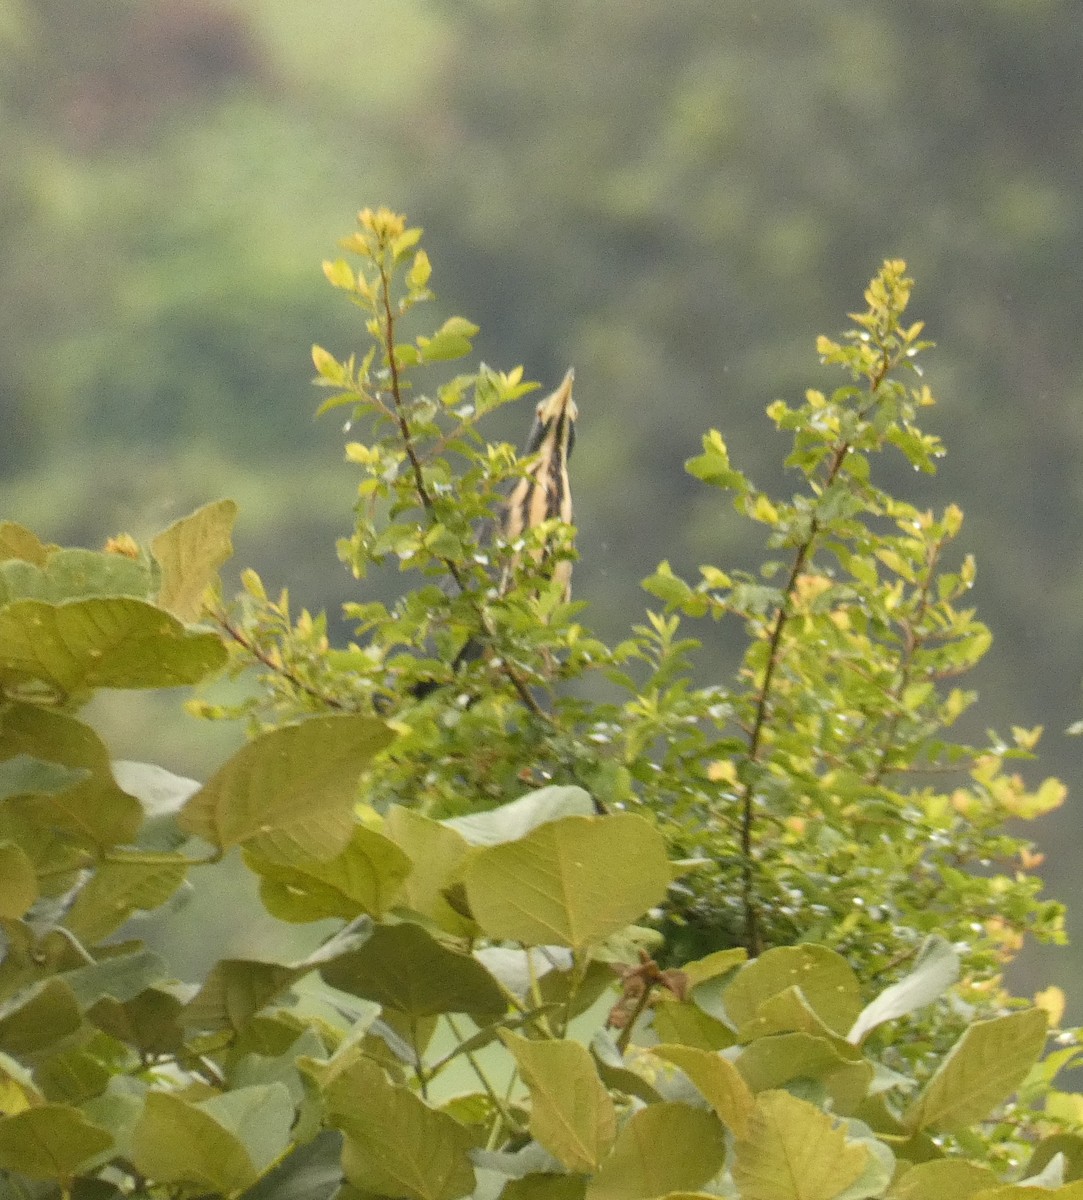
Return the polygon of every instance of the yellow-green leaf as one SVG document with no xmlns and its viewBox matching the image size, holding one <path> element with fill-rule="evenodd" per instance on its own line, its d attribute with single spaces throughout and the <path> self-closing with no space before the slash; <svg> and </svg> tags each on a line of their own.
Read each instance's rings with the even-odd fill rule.
<svg viewBox="0 0 1083 1200">
<path fill-rule="evenodd" d="M 350 841 L 356 822 L 353 813 L 359 775 L 374 755 L 390 743 L 394 735 L 382 721 L 368 716 L 335 714 L 317 717 L 267 732 L 242 748 L 184 806 L 178 818 L 182 828 L 225 850 L 242 843 L 264 858 L 294 863 L 299 856 L 326 860 L 341 852 Z"/>
<path fill-rule="evenodd" d="M 904 1117 L 905 1126 L 914 1131 L 927 1128 L 954 1129 L 982 1120 L 999 1104 L 1007 1100 L 1024 1079 L 1044 1048 L 1048 1016 L 1040 1009 L 1030 1009 L 994 1019 L 976 1022 L 967 1028 Z"/>
<path fill-rule="evenodd" d="M 113 1137 L 108 1131 L 90 1121 L 78 1110 L 62 1104 L 49 1103 L 26 1109 L 13 1115 L 0 1118 L 0 1168 L 35 1179 L 66 1181 L 87 1161 L 113 1146 Z"/>
<path fill-rule="evenodd" d="M 736 1144 L 733 1175 L 743 1200 L 832 1200 L 851 1185 L 864 1173 L 870 1154 L 864 1146 L 848 1142 L 842 1128 L 828 1115 L 812 1105 L 784 1091 L 768 1091 L 758 1096 L 749 1136 Z"/>
<path fill-rule="evenodd" d="M 652 1054 L 674 1064 L 684 1072 L 720 1118 L 738 1139 L 748 1136 L 750 1119 L 755 1107 L 755 1098 L 742 1075 L 732 1063 L 718 1054 L 684 1045 L 663 1045 L 652 1047 Z"/>
<path fill-rule="evenodd" d="M 641 1108 L 623 1125 L 612 1151 L 587 1185 L 586 1200 L 627 1200 L 631 1197 L 648 1199 L 676 1192 L 692 1191 L 705 1185 L 722 1167 L 725 1156 L 725 1137 L 722 1125 L 712 1113 L 680 1103 L 665 1102 Z"/>
<path fill-rule="evenodd" d="M 594 1172 L 613 1144 L 616 1133 L 616 1115 L 612 1100 L 600 1080 L 593 1059 L 583 1045 L 570 1041 L 532 1041 L 502 1030 L 501 1039 L 514 1057 L 530 1093 L 531 1105 L 530 1130 L 535 1139 L 559 1160 L 570 1172 Z"/>
<path fill-rule="evenodd" d="M 600 817 L 567 817 L 538 826 L 523 838 L 479 850 L 465 868 L 464 879 L 473 916 L 490 937 L 534 944 L 556 944 L 582 950 L 625 927 L 666 896 L 670 875 L 664 839 L 649 822 L 631 813 Z"/>
<path fill-rule="evenodd" d="M 233 555 L 231 534 L 237 513 L 237 504 L 231 500 L 221 500 L 206 505 L 176 522 L 154 538 L 151 544 L 152 552 L 162 568 L 162 582 L 158 598 L 159 605 L 186 622 L 198 621 L 202 611 L 202 599 L 206 590 L 216 579 L 220 567 Z"/>
</svg>

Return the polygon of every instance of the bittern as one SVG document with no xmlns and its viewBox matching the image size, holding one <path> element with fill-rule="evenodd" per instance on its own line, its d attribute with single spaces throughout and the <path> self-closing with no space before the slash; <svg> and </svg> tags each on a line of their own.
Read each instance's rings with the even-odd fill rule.
<svg viewBox="0 0 1083 1200">
<path fill-rule="evenodd" d="M 523 453 L 530 463 L 526 473 L 516 483 L 505 502 L 501 518 L 500 531 L 505 541 L 512 543 L 527 531 L 555 518 L 571 525 L 573 518 L 568 465 L 574 446 L 578 410 L 573 398 L 574 369 L 569 369 L 559 387 L 537 405 L 535 419 Z M 552 578 L 563 585 L 565 599 L 570 597 L 571 562 L 566 558 L 559 561 L 553 569 Z M 477 639 L 471 637 L 455 658 L 456 667 L 473 660 L 481 653 L 482 647 Z M 412 688 L 415 698 L 423 698 L 442 685 L 426 679 Z M 505 572 L 502 590 L 507 588 L 509 572 Z"/>
<path fill-rule="evenodd" d="M 537 405 L 535 420 L 524 452 L 525 456 L 534 460 L 525 476 L 516 484 L 506 503 L 503 516 L 503 536 L 510 543 L 527 531 L 555 517 L 568 524 L 574 521 L 568 467 L 575 442 L 575 430 L 578 411 L 572 396 L 575 370 L 569 369 L 558 389 Z M 571 562 L 565 558 L 556 564 L 552 578 L 564 585 L 566 600 L 570 595 Z"/>
</svg>

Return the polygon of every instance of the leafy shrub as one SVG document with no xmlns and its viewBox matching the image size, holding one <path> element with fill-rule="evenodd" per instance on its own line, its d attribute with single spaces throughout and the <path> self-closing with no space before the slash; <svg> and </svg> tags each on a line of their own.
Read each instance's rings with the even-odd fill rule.
<svg viewBox="0 0 1083 1200">
<path fill-rule="evenodd" d="M 326 263 L 327 278 L 363 310 L 372 345 L 359 359 L 313 350 L 318 375 L 369 436 L 346 447 L 360 474 L 355 524 L 339 551 L 358 577 L 390 560 L 414 577 L 397 601 L 349 605 L 357 641 L 332 648 L 323 616 L 297 615 L 249 572 L 240 602 L 226 605 L 214 582 L 230 552 L 231 502 L 207 505 L 142 548 L 123 536 L 99 552 L 48 546 L 16 523 L 0 526 L 0 1053 L 0 1163 L 10 1195 L 215 1195 L 628 1200 L 693 1192 L 755 1200 L 920 1200 L 997 1190 L 1006 1178 L 1054 1188 L 1083 1174 L 1079 1098 L 1052 1091 L 1053 1076 L 1076 1058 L 1074 1033 L 1040 1063 L 1055 995 L 1030 1008 L 1005 995 L 998 974 L 1027 932 L 1058 940 L 1061 910 L 1039 898 L 1035 851 L 1003 826 L 1061 802 L 1056 780 L 1029 791 L 1007 764 L 1032 753 L 1036 730 L 965 747 L 946 732 L 974 697 L 948 684 L 982 656 L 990 637 L 963 603 L 974 563 L 948 561 L 961 513 L 927 514 L 872 483 L 874 457 L 889 446 L 926 471 L 942 449 L 915 422 L 930 393 L 904 379 L 925 345 L 902 318 L 911 290 L 901 262 L 883 265 L 850 332 L 818 349 L 850 382 L 768 412 L 789 433 L 800 491 L 788 501 L 759 491 L 731 464 L 722 435 L 710 432 L 688 470 L 767 528 L 772 560 L 756 576 L 707 565 L 691 584 L 663 564 L 644 586 L 663 604 L 616 647 L 591 635 L 551 568 L 574 554 L 570 528 L 556 521 L 511 539 L 498 531 L 502 496 L 530 462 L 479 432 L 486 414 L 530 391 L 520 371 L 460 373 L 425 390 L 432 369 L 468 353 L 475 326 L 454 316 L 430 334 L 406 333 L 429 293 L 430 261 L 401 216 L 366 210 L 346 247 L 362 264 Z M 237 851 L 258 879 L 263 906 L 285 923 L 335 922 L 334 932 L 298 962 L 222 959 L 199 982 L 177 982 L 163 959 L 128 937 L 130 916 L 168 904 L 193 868 Z M 205 716 L 247 716 L 254 736 L 202 786 L 143 763 L 117 763 L 77 711 L 97 689 L 181 686 L 256 668 L 250 697 L 235 709 L 193 701 Z M 698 684 L 682 620 L 739 618 L 749 646 L 733 683 Z"/>
</svg>

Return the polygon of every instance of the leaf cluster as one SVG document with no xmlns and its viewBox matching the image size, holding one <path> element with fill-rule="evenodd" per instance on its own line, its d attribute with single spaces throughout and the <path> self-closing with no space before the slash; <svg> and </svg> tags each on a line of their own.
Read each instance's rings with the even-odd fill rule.
<svg viewBox="0 0 1083 1200">
<path fill-rule="evenodd" d="M 574 555 L 570 528 L 544 528 L 512 541 L 499 531 L 501 498 L 530 460 L 482 437 L 481 418 L 527 391 L 521 373 L 482 369 L 423 390 L 426 370 L 468 351 L 473 325 L 453 317 L 428 335 L 402 332 L 430 291 L 421 235 L 393 212 L 365 210 L 347 248 L 362 264 L 329 263 L 327 278 L 361 308 L 372 344 L 360 360 L 314 352 L 316 370 L 367 435 L 346 451 L 361 473 L 354 529 L 340 549 L 357 576 L 390 559 L 413 575 L 398 602 L 355 604 L 356 642 L 333 649 L 324 616 L 292 612 L 250 572 L 238 604 L 223 603 L 215 577 L 230 551 L 233 504 L 208 504 L 142 547 L 121 536 L 100 553 L 47 546 L 19 524 L 0 525 L 0 1195 L 191 1198 L 208 1195 L 627 1200 L 693 1194 L 756 1200 L 939 1200 L 950 1191 L 985 1198 L 1021 1184 L 1078 1190 L 1083 1173 L 1083 1107 L 1052 1084 L 1078 1058 L 1074 1032 L 1042 1060 L 1054 995 L 1029 1008 L 1004 995 L 997 974 L 1025 929 L 1055 939 L 1060 910 L 1038 900 L 1033 852 L 1003 827 L 1060 803 L 1055 780 L 1031 792 L 1006 764 L 1033 751 L 1035 730 L 977 748 L 951 742 L 947 729 L 973 698 L 947 684 L 981 657 L 989 636 L 964 603 L 974 565 L 946 561 L 962 515 L 925 513 L 873 484 L 872 461 L 888 446 L 928 470 L 940 448 L 915 422 L 931 396 L 905 374 L 922 349 L 920 326 L 902 322 L 911 287 L 901 263 L 885 263 L 847 334 L 818 348 L 850 381 L 769 413 L 793 437 L 794 497 L 762 493 L 731 464 L 722 434 L 710 432 L 688 470 L 766 528 L 772 560 L 756 575 L 709 565 L 689 584 L 662 563 L 645 587 L 663 605 L 614 648 L 593 637 L 551 576 L 553 560 Z M 118 763 L 77 712 L 98 689 L 191 685 L 227 670 L 259 672 L 246 714 L 254 736 L 201 785 L 146 763 Z M 182 981 L 138 939 L 134 916 L 177 902 L 194 867 L 219 871 L 237 851 L 273 917 L 302 926 L 328 920 L 333 931 L 300 960 L 223 958 L 199 981 Z M 749 647 L 733 683 L 697 684 L 686 621 L 738 619 Z"/>
</svg>

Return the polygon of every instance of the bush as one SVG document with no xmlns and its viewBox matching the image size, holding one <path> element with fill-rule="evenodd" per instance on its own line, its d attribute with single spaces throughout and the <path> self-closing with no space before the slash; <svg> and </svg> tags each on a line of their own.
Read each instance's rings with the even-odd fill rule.
<svg viewBox="0 0 1083 1200">
<path fill-rule="evenodd" d="M 357 641 L 332 648 L 324 615 L 297 614 L 250 572 L 240 601 L 226 604 L 214 581 L 230 552 L 231 502 L 207 505 L 142 548 L 121 535 L 101 552 L 51 547 L 14 522 L 0 526 L 0 923 L 7 946 L 0 972 L 0 1163 L 11 1195 L 219 1195 L 628 1200 L 696 1191 L 751 1200 L 918 1199 L 991 1191 L 1012 1180 L 1054 1188 L 1083 1174 L 1080 1100 L 1053 1090 L 1054 1076 L 1076 1059 L 1075 1034 L 1040 1062 L 1058 996 L 1032 1008 L 1008 997 L 998 978 L 1026 934 L 1060 940 L 1061 909 L 1038 898 L 1037 854 L 1004 826 L 1061 803 L 1055 779 L 1029 792 L 1010 761 L 1031 756 L 1039 731 L 1018 729 L 979 748 L 950 741 L 949 728 L 975 698 L 952 683 L 983 655 L 991 638 L 964 604 L 975 564 L 951 554 L 962 513 L 928 514 L 873 483 L 875 457 L 889 446 L 922 471 L 943 451 L 916 423 L 932 397 L 916 375 L 922 325 L 902 322 L 911 290 L 901 262 L 885 262 L 843 338 L 818 342 L 821 359 L 847 375 L 843 387 L 768 408 L 802 487 L 789 501 L 760 491 L 730 463 L 723 436 L 712 430 L 687 469 L 765 527 L 771 558 L 756 575 L 709 564 L 691 584 L 662 564 L 644 586 L 662 604 L 615 647 L 590 634 L 555 567 L 574 558 L 572 529 L 557 518 L 512 536 L 499 522 L 504 494 L 533 464 L 479 432 L 485 415 L 531 391 L 521 370 L 434 374 L 470 352 L 475 325 L 454 316 L 426 335 L 410 328 L 429 293 L 430 260 L 401 216 L 366 210 L 345 248 L 361 261 L 325 263 L 328 279 L 362 309 L 372 346 L 358 359 L 313 349 L 318 378 L 367 434 L 346 448 L 360 475 L 354 526 L 339 551 L 357 577 L 396 561 L 407 583 L 398 599 L 348 605 Z M 201 982 L 182 983 L 131 934 L 130 917 L 169 904 L 196 864 L 220 870 L 235 849 L 258 879 L 263 906 L 284 923 L 334 922 L 330 935 L 298 962 L 222 959 Z M 249 720 L 252 739 L 202 787 L 144 763 L 117 763 L 76 712 L 97 689 L 190 686 L 226 672 L 251 678 L 250 697 L 231 710 L 200 698 L 196 712 Z M 738 618 L 749 645 L 733 683 L 708 683 L 682 621 Z"/>
</svg>

